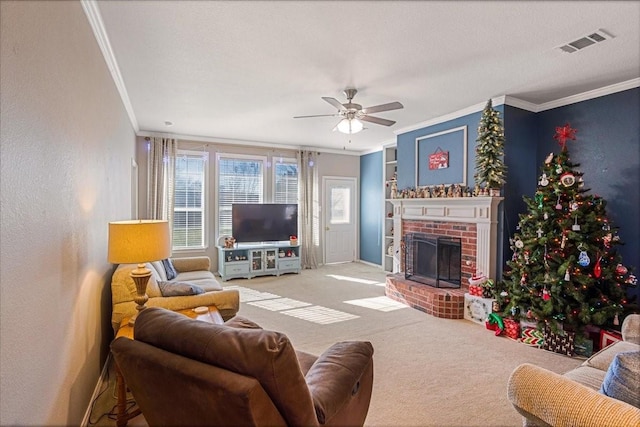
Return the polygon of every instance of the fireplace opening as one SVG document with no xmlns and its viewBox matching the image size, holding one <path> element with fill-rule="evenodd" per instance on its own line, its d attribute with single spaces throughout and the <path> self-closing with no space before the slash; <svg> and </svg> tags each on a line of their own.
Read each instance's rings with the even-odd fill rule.
<svg viewBox="0 0 640 427">
<path fill-rule="evenodd" d="M 460 288 L 462 271 L 461 258 L 461 238 L 438 236 L 421 233 L 407 233 L 404 238 L 405 250 L 405 278 L 439 288 Z"/>
</svg>

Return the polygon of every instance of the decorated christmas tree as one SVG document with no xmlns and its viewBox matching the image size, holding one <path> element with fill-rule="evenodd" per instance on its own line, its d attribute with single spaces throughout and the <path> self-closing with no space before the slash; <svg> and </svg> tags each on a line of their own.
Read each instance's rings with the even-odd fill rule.
<svg viewBox="0 0 640 427">
<path fill-rule="evenodd" d="M 587 194 L 589 190 L 584 187 L 583 174 L 576 169 L 579 165 L 571 162 L 566 144 L 568 140 L 575 140 L 576 130 L 567 125 L 556 129 L 555 138 L 562 148 L 559 154 L 549 154 L 543 165 L 534 197 L 523 197 L 529 212 L 519 216 L 518 232 L 511 238 L 512 260 L 507 263 L 509 268 L 505 275 L 504 288 L 498 298 L 505 308 L 503 314 L 518 319 L 537 321 L 540 327 L 547 323 L 552 330 L 580 330 L 586 325 L 618 324 L 620 315 L 626 303 L 626 286 L 637 284 L 636 279 L 623 264 L 616 247 L 622 243 L 614 226 L 607 217 L 605 200 L 598 196 Z"/>
<path fill-rule="evenodd" d="M 478 135 L 476 149 L 476 172 L 474 176 L 477 184 L 493 189 L 499 189 L 505 182 L 506 170 L 506 166 L 503 161 L 504 149 L 504 130 L 500 114 L 497 110 L 493 109 L 491 100 L 489 100 L 484 108 L 478 130 Z"/>
</svg>

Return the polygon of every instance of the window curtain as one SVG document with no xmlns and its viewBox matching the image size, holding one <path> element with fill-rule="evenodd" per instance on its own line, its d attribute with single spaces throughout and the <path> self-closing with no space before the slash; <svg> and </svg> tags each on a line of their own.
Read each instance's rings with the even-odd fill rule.
<svg viewBox="0 0 640 427">
<path fill-rule="evenodd" d="M 308 151 L 300 151 L 300 158 L 301 162 L 300 167 L 300 207 L 299 211 L 301 228 L 301 267 L 304 269 L 314 269 L 318 267 L 315 248 L 318 237 L 317 221 L 314 221 L 314 207 L 317 189 L 317 178 L 314 166 L 316 159 L 316 153 Z"/>
<path fill-rule="evenodd" d="M 177 148 L 177 140 L 168 138 L 153 137 L 149 142 L 148 160 L 147 201 L 147 213 L 148 219 L 168 220 L 171 229 L 173 222 L 174 200 L 175 163 Z"/>
</svg>

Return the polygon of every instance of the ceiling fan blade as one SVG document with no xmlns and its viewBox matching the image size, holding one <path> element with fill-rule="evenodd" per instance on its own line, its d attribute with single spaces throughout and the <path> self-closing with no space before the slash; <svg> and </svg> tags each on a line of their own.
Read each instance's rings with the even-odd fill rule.
<svg viewBox="0 0 640 427">
<path fill-rule="evenodd" d="M 394 110 L 403 108 L 403 105 L 399 102 L 390 102 L 392 103 L 383 104 L 371 107 L 365 108 L 361 111 L 365 114 Z"/>
<path fill-rule="evenodd" d="M 322 97 L 323 101 L 324 100 L 336 108 L 341 111 L 345 111 L 346 109 L 337 99 L 329 97 Z"/>
<path fill-rule="evenodd" d="M 325 117 L 334 117 L 341 116 L 338 114 L 324 114 L 320 115 L 315 115 L 297 116 L 292 117 L 294 118 L 306 118 Z"/>
<path fill-rule="evenodd" d="M 390 126 L 396 123 L 395 121 L 385 119 L 366 115 L 362 115 L 364 116 L 359 117 L 360 120 L 386 126 Z"/>
</svg>

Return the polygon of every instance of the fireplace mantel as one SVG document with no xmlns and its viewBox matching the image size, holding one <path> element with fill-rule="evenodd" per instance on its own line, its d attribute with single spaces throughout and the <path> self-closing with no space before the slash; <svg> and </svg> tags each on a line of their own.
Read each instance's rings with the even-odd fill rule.
<svg viewBox="0 0 640 427">
<path fill-rule="evenodd" d="M 397 199 L 389 200 L 393 205 L 394 230 L 393 234 L 394 240 L 394 251 L 397 255 L 394 260 L 394 272 L 400 272 L 400 265 L 401 243 L 404 233 L 402 229 L 402 220 L 427 221 L 444 221 L 476 224 L 477 231 L 476 246 L 476 270 L 481 271 L 491 278 L 495 278 L 496 271 L 497 251 L 498 207 L 504 197 L 487 197 L 431 198 Z"/>
</svg>

